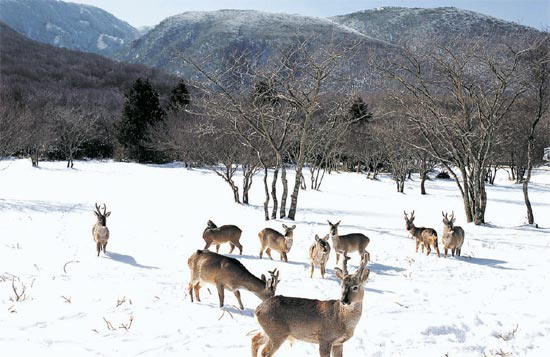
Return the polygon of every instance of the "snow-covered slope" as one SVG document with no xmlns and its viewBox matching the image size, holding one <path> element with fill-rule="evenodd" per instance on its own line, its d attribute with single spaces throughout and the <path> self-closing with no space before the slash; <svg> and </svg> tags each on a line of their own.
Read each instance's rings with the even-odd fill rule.
<svg viewBox="0 0 550 357">
<path fill-rule="evenodd" d="M 244 54 L 244 58 L 251 67 L 262 65 L 269 59 L 274 59 L 290 47 L 298 44 L 306 39 L 310 39 L 310 50 L 322 45 L 363 42 L 366 47 L 377 49 L 388 45 L 380 41 L 370 38 L 353 29 L 345 27 L 327 19 L 281 13 L 272 13 L 249 10 L 220 10 L 218 11 L 197 11 L 187 12 L 167 18 L 140 38 L 122 49 L 115 57 L 123 61 L 142 64 L 160 68 L 171 73 L 182 75 L 186 78 L 201 78 L 191 65 L 184 63 L 182 55 L 198 62 L 209 71 L 214 72 L 228 70 L 223 66 L 232 66 L 232 60 Z"/>
<path fill-rule="evenodd" d="M 438 40 L 444 41 L 459 36 L 471 39 L 477 36 L 489 39 L 493 42 L 498 43 L 507 37 L 519 38 L 523 35 L 537 33 L 535 29 L 474 12 L 451 7 L 429 8 L 408 8 L 388 6 L 376 9 L 366 10 L 344 15 L 336 16 L 329 18 L 336 23 L 346 26 L 366 35 L 393 43 L 426 44 Z"/>
<path fill-rule="evenodd" d="M 106 55 L 111 55 L 124 45 L 134 40 L 140 36 L 139 31 L 127 23 L 115 17 L 109 13 L 99 8 L 91 6 L 54 0 L 0 0 L 0 20 L 27 37 L 34 40 L 60 47 Z"/>
<path fill-rule="evenodd" d="M 418 180 L 407 182 L 405 195 L 394 193 L 394 184 L 384 176 L 377 182 L 353 173 L 327 175 L 321 192 L 302 191 L 293 246 L 287 263 L 258 258 L 259 245 L 257 232 L 266 226 L 281 229 L 281 221 L 263 222 L 261 210 L 262 187 L 256 182 L 251 195 L 252 206 L 234 205 L 229 187 L 212 172 L 200 169 L 187 170 L 178 165 L 160 166 L 105 162 L 77 162 L 74 170 L 64 168 L 65 163 L 43 163 L 41 169 L 32 169 L 28 160 L 0 161 L 0 258 L 0 347 L 8 355 L 79 356 L 241 356 L 250 354 L 250 333 L 259 327 L 252 313 L 259 301 L 251 292 L 241 292 L 245 310 L 238 311 L 233 294 L 226 294 L 226 313 L 219 309 L 215 287 L 202 288 L 202 303 L 190 303 L 186 290 L 188 279 L 187 258 L 197 249 L 203 248 L 202 232 L 209 218 L 218 224 L 235 224 L 243 229 L 244 256 L 236 256 L 256 276 L 276 267 L 282 271 L 278 294 L 324 299 L 339 298 L 340 290 L 333 271 L 335 256 L 330 256 L 327 278 L 322 280 L 317 269 L 313 279 L 309 279 L 307 251 L 315 233 L 328 234 L 327 220 L 342 220 L 340 233 L 362 232 L 370 236 L 371 274 L 366 287 L 363 315 L 353 337 L 344 346 L 346 356 L 493 356 L 501 352 L 521 356 L 542 356 L 550 350 L 549 272 L 550 262 L 550 169 L 536 170 L 531 187 L 531 197 L 539 229 L 523 225 L 525 219 L 521 187 L 509 183 L 502 174 L 497 185 L 488 187 L 487 226 L 479 227 L 465 223 L 460 199 L 453 181 L 430 181 L 427 185 L 429 196 L 419 195 Z M 441 236 L 441 210 L 454 212 L 467 233 L 462 258 L 426 257 L 414 251 L 414 242 L 404 229 L 404 210 L 416 209 L 416 224 L 435 227 Z M 95 219 L 92 211 L 95 202 L 105 202 L 112 213 L 107 222 L 112 234 L 106 254 L 96 258 L 91 232 Z M 317 356 L 317 346 L 299 342 L 293 348 L 287 343 L 278 351 L 278 356 Z M 19 293 L 25 284 L 25 299 L 14 303 L 12 282 Z M 353 254 L 351 264 L 354 270 L 360 260 Z M 230 247 L 222 245 L 221 252 L 226 254 Z"/>
</svg>

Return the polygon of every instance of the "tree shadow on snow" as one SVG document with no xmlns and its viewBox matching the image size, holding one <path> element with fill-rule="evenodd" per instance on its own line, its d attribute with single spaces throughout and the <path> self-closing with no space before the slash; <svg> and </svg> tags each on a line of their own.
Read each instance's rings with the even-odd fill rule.
<svg viewBox="0 0 550 357">
<path fill-rule="evenodd" d="M 142 265 L 136 262 L 135 258 L 131 257 L 133 256 L 125 255 L 113 252 L 106 252 L 105 254 L 109 259 L 123 263 L 131 265 L 138 268 L 149 269 L 159 269 L 158 267 L 152 266 L 148 266 Z"/>
</svg>

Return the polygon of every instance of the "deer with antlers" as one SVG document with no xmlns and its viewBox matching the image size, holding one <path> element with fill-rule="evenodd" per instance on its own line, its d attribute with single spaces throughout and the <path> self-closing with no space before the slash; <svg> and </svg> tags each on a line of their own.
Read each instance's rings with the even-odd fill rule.
<svg viewBox="0 0 550 357">
<path fill-rule="evenodd" d="M 456 252 L 456 254 L 459 258 L 461 254 L 461 248 L 463 244 L 465 236 L 464 230 L 459 226 L 455 226 L 454 224 L 456 220 L 454 216 L 454 210 L 451 215 L 450 220 L 447 213 L 442 212 L 444 225 L 443 230 L 442 241 L 444 248 L 444 256 L 447 257 L 448 250 L 451 250 L 452 256 L 454 257 Z"/>
<path fill-rule="evenodd" d="M 109 236 L 109 230 L 106 225 L 106 219 L 110 216 L 111 212 L 106 212 L 106 206 L 107 205 L 103 204 L 103 213 L 100 209 L 100 206 L 96 203 L 95 205 L 96 209 L 94 212 L 97 218 L 97 221 L 94 225 L 92 231 L 93 238 L 96 243 L 97 255 L 98 257 L 101 251 L 105 254 L 106 252 L 106 247 L 108 242 Z"/>
<path fill-rule="evenodd" d="M 256 357 L 260 348 L 265 345 L 262 351 L 262 357 L 272 356 L 286 340 L 299 340 L 319 345 L 320 357 L 343 356 L 343 344 L 353 336 L 355 328 L 360 320 L 362 312 L 364 292 L 364 287 L 370 272 L 367 266 L 367 254 L 363 253 L 359 269 L 352 275 L 346 274 L 338 268 L 334 268 L 336 275 L 341 281 L 342 294 L 338 300 L 321 300 L 280 296 L 271 297 L 260 304 L 254 312 L 262 330 L 252 338 L 252 356 Z"/>
<path fill-rule="evenodd" d="M 413 222 L 415 218 L 415 212 L 413 209 L 410 219 L 407 214 L 404 210 L 404 216 L 406 224 L 406 228 L 409 233 L 416 239 L 416 252 L 418 252 L 418 249 L 421 244 L 422 249 L 422 253 L 424 253 L 424 247 L 427 251 L 427 255 L 429 255 L 431 251 L 430 245 L 434 248 L 437 253 L 438 257 L 440 257 L 440 253 L 438 247 L 438 240 L 437 233 L 434 229 L 430 228 L 420 227 L 416 227 Z"/>
<path fill-rule="evenodd" d="M 279 282 L 279 273 L 276 269 L 269 272 L 271 276 L 268 280 L 263 273 L 259 279 L 249 272 L 240 261 L 236 259 L 205 250 L 198 250 L 187 260 L 191 275 L 191 279 L 189 285 L 189 294 L 192 302 L 194 301 L 193 296 L 193 291 L 196 299 L 200 302 L 199 288 L 207 283 L 217 286 L 220 307 L 224 307 L 224 293 L 226 289 L 232 291 L 237 299 L 241 310 L 244 310 L 239 289 L 246 289 L 259 297 L 262 301 L 270 297 L 274 296 L 276 288 Z"/>
</svg>

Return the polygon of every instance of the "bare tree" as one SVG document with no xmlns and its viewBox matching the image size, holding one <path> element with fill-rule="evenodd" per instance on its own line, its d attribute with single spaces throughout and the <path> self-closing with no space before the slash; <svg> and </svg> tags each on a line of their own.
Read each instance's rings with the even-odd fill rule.
<svg viewBox="0 0 550 357">
<path fill-rule="evenodd" d="M 517 99 L 525 90 L 519 79 L 519 56 L 515 55 L 502 46 L 498 47 L 498 51 L 489 52 L 481 42 L 456 40 L 442 45 L 432 45 L 427 48 L 403 49 L 398 59 L 385 67 L 378 66 L 401 86 L 401 92 L 394 92 L 392 97 L 399 104 L 408 120 L 413 123 L 429 146 L 428 151 L 433 157 L 442 163 L 454 178 L 463 198 L 467 221 L 484 224 L 487 201 L 485 186 L 485 178 L 490 153 L 498 138 L 496 134 L 499 126 L 505 117 L 509 114 Z M 411 140 L 410 145 L 422 149 Z"/>
</svg>

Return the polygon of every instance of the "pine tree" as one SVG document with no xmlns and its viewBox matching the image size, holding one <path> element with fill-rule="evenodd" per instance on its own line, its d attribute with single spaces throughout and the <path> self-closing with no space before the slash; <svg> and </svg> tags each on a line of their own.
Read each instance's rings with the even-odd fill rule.
<svg viewBox="0 0 550 357">
<path fill-rule="evenodd" d="M 178 82 L 178 83 L 172 90 L 169 99 L 168 105 L 168 109 L 174 111 L 180 111 L 186 108 L 190 103 L 190 95 L 188 90 L 183 79 Z"/>
<path fill-rule="evenodd" d="M 363 123 L 367 122 L 371 119 L 373 115 L 370 111 L 367 103 L 365 103 L 361 97 L 358 96 L 354 99 L 349 111 L 349 112 L 353 119 L 354 119 L 359 123 Z"/>
<path fill-rule="evenodd" d="M 159 96 L 158 92 L 153 88 L 147 79 L 138 78 L 130 89 L 125 95 L 125 102 L 121 120 L 116 126 L 117 139 L 127 151 L 128 158 L 140 162 L 154 160 L 156 154 L 145 147 L 147 131 L 150 126 L 163 120 L 165 113 L 160 105 Z"/>
</svg>

